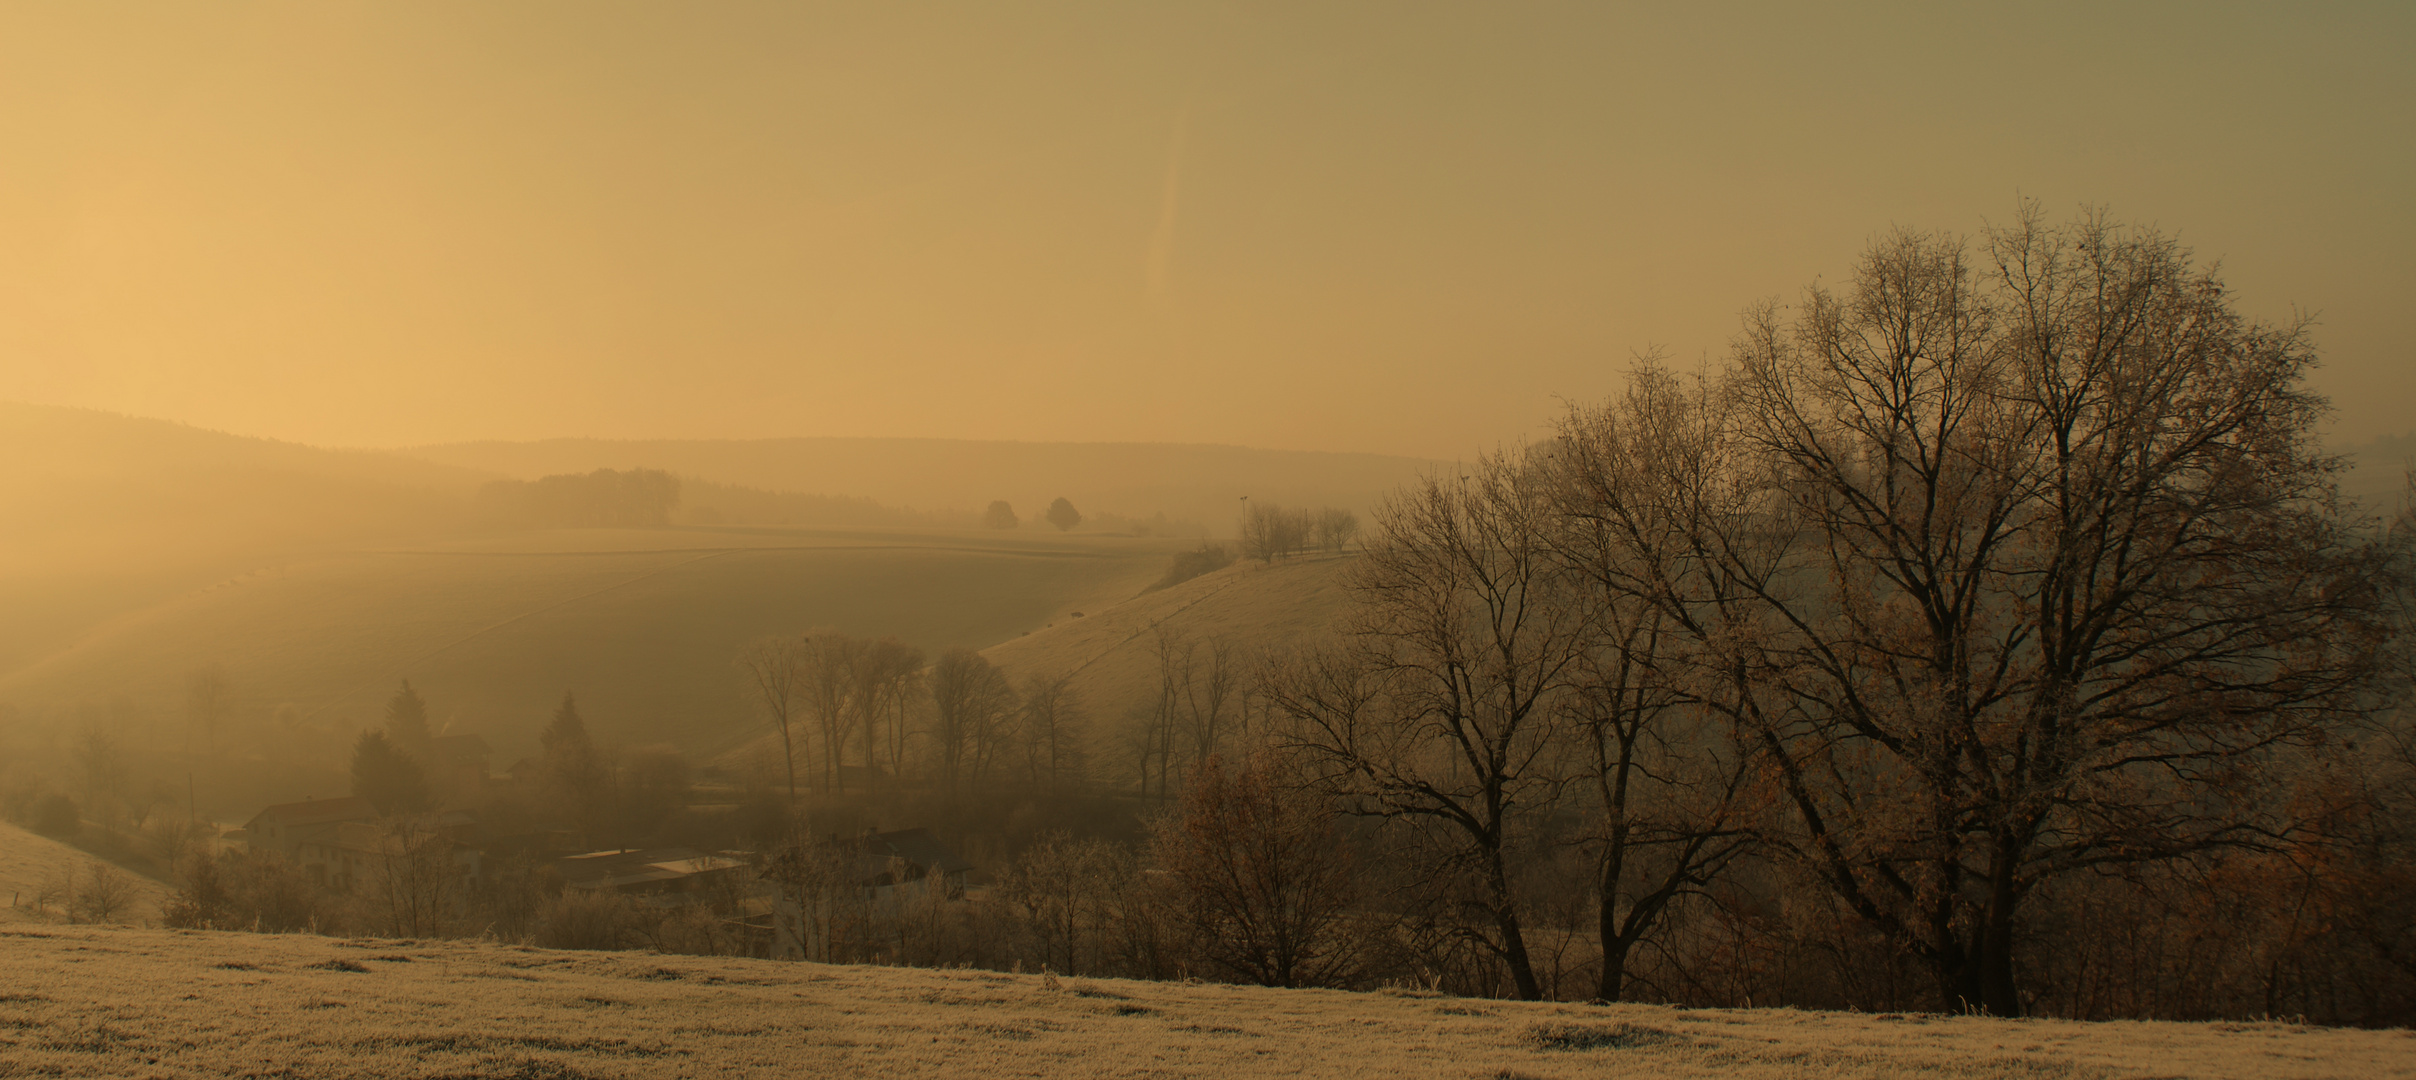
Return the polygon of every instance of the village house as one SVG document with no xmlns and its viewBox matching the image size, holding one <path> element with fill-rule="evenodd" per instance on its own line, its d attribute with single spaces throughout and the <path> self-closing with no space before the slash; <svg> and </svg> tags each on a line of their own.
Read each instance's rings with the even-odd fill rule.
<svg viewBox="0 0 2416 1080">
<path fill-rule="evenodd" d="M 406 860 L 433 859 L 448 867 L 444 873 L 463 886 L 475 886 L 482 872 L 483 854 L 479 849 L 446 833 L 431 815 L 420 819 L 378 823 L 346 822 L 339 826 L 330 842 L 304 844 L 301 864 L 326 884 L 347 891 L 382 873 L 392 873 Z"/>
<path fill-rule="evenodd" d="M 550 864 L 567 889 L 627 896 L 652 906 L 676 906 L 710 901 L 721 895 L 732 895 L 748 886 L 745 861 L 687 848 L 654 848 L 599 851 L 557 859 Z"/>
<path fill-rule="evenodd" d="M 483 854 L 471 841 L 478 825 L 475 815 L 459 811 L 384 819 L 369 801 L 358 796 L 272 805 L 260 811 L 246 825 L 241 837 L 249 851 L 272 854 L 300 870 L 314 882 L 340 889 L 351 889 L 369 873 L 407 855 L 436 853 L 448 860 L 465 884 L 477 882 L 482 870 Z"/>
<path fill-rule="evenodd" d="M 316 878 L 322 878 L 326 870 L 322 862 L 316 872 L 310 869 L 315 863 L 304 855 L 335 847 L 338 830 L 343 824 L 372 822 L 379 816 L 375 807 L 367 800 L 356 796 L 323 800 L 310 799 L 300 802 L 271 805 L 258 812 L 244 827 L 242 839 L 249 851 L 276 854 L 292 865 L 302 867 Z"/>
</svg>

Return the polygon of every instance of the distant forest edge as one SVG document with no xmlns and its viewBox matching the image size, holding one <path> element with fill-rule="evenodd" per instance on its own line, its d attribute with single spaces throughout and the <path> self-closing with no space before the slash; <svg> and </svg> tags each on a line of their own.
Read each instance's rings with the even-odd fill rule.
<svg viewBox="0 0 2416 1080">
<path fill-rule="evenodd" d="M 534 481 L 499 480 L 484 485 L 476 495 L 480 520 L 495 524 L 564 527 L 638 527 L 667 525 L 682 496 L 682 481 L 666 472 L 644 468 L 625 471 L 602 469 L 589 473 L 546 476 Z"/>
</svg>

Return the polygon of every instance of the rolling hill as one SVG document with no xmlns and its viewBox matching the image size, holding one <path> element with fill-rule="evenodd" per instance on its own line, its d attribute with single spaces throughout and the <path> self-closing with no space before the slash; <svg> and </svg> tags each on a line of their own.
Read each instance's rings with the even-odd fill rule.
<svg viewBox="0 0 2416 1080">
<path fill-rule="evenodd" d="M 1696 1077 L 1745 1080 L 1814 1076 L 1851 1080 L 1950 1076 L 1976 1080 L 2393 1077 L 2416 1075 L 2410 1032 L 2319 1029 L 2284 1022 L 2188 1024 L 1535 1003 L 1447 998 L 1422 990 L 1360 993 L 662 955 L 562 952 L 476 941 L 337 940 L 315 936 L 78 927 L 0 927 L 0 1075 L 164 1078 L 270 1076 L 563 1080 L 711 1076 L 994 1077 L 1344 1077 L 1421 1078 Z"/>
<path fill-rule="evenodd" d="M 328 450 L 86 410 L 0 403 L 0 584 L 0 672 L 15 667 L 111 618 L 274 559 L 358 543 L 443 535 L 463 527 L 471 491 L 494 475 L 385 454 Z"/>
<path fill-rule="evenodd" d="M 190 755 L 236 767 L 199 769 L 202 809 L 238 817 L 260 802 L 342 787 L 338 766 L 353 732 L 377 722 L 385 699 L 407 678 L 428 698 L 439 726 L 488 738 L 498 768 L 533 749 L 533 735 L 568 691 L 600 740 L 627 745 L 666 743 L 704 759 L 750 742 L 760 730 L 731 662 L 751 639 L 827 627 L 862 636 L 894 636 L 928 651 L 1024 642 L 1007 655 L 1012 669 L 1083 666 L 1097 708 L 1122 712 L 1151 681 L 1145 628 L 1177 611 L 1212 634 L 1284 639 L 1289 623 L 1245 583 L 1300 575 L 1309 563 L 1211 576 L 1119 609 L 1159 577 L 1184 539 L 1028 528 L 1002 532 L 879 523 L 931 521 L 852 494 L 801 496 L 788 489 L 819 474 L 742 466 L 766 447 L 706 445 L 728 459 L 666 460 L 645 449 L 632 467 L 730 467 L 758 490 L 699 480 L 734 518 L 847 511 L 856 528 L 704 525 L 506 531 L 475 517 L 473 494 L 499 472 L 375 453 L 338 452 L 78 410 L 0 407 L 0 444 L 19 463 L 0 472 L 0 492 L 22 509 L 0 533 L 0 597 L 12 616 L 0 630 L 0 753 L 36 770 L 70 767 L 73 741 L 96 729 L 118 742 L 138 786 L 184 785 Z M 847 482 L 886 485 L 921 470 L 966 472 L 916 490 L 964 490 L 1040 460 L 1143 477 L 1164 466 L 1167 491 L 1205 491 L 1219 467 L 1254 460 L 1257 480 L 1314 458 L 1348 468 L 1294 468 L 1311 496 L 1369 483 L 1400 461 L 1195 448 L 1016 448 L 934 443 L 921 458 L 888 445 Z M 227 694 L 214 724 L 197 723 L 188 690 L 201 672 L 222 675 Z M 612 462 L 562 459 L 541 467 L 576 471 Z M 967 463 L 995 450 L 1013 459 L 973 469 Z"/>
<path fill-rule="evenodd" d="M 1133 594 L 1159 575 L 1177 541 L 1106 537 L 1001 536 L 993 533 L 856 533 L 766 529 L 665 528 L 534 532 L 314 556 L 259 570 L 116 620 L 68 648 L 0 678 L 0 699 L 31 715 L 62 718 L 83 703 L 128 700 L 128 734 L 140 745 L 182 747 L 186 732 L 181 709 L 187 673 L 213 665 L 225 671 L 245 722 L 232 740 L 336 737 L 377 721 L 386 698 L 405 677 L 426 694 L 438 723 L 488 738 L 505 763 L 532 748 L 534 733 L 568 690 L 600 739 L 623 743 L 663 743 L 707 755 L 757 731 L 731 665 L 738 648 L 755 637 L 829 627 L 860 635 L 894 636 L 926 649 L 987 646 Z"/>
<path fill-rule="evenodd" d="M 1236 659 L 1247 668 L 1269 654 L 1291 654 L 1328 636 L 1349 603 L 1343 575 L 1352 562 L 1350 556 L 1312 556 L 1265 564 L 1243 561 L 1223 569 L 990 647 L 984 655 L 1016 676 L 1070 674 L 1084 709 L 1098 723 L 1110 725 L 1151 708 L 1159 689 L 1158 633 L 1161 629 L 1204 647 L 1221 640 L 1233 644 Z"/>
</svg>

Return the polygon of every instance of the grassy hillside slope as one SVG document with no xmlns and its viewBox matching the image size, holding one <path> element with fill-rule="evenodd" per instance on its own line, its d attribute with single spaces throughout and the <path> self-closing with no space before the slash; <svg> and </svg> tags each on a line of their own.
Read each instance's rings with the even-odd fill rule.
<svg viewBox="0 0 2416 1080">
<path fill-rule="evenodd" d="M 1342 506 L 1362 510 L 1433 462 L 1384 455 L 1300 452 L 1189 444 L 1034 443 L 929 439 L 796 438 L 759 440 L 558 440 L 451 444 L 396 451 L 435 462 L 529 478 L 550 473 L 652 467 L 749 487 L 865 498 L 927 510 L 978 510 L 994 499 L 1007 499 L 1030 522 L 1056 497 L 1068 497 L 1080 510 L 1144 516 L 1159 512 L 1230 533 L 1243 495 L 1263 503 Z"/>
<path fill-rule="evenodd" d="M 1156 633 L 1161 626 L 1203 647 L 1219 638 L 1234 643 L 1237 659 L 1252 665 L 1265 653 L 1289 654 L 1328 635 L 1348 604 L 1343 575 L 1351 563 L 1349 556 L 1312 556 L 1265 564 L 1245 561 L 1182 583 L 991 647 L 985 655 L 1015 676 L 1071 674 L 1084 708 L 1095 722 L 1110 724 L 1151 707 L 1159 690 Z"/>
<path fill-rule="evenodd" d="M 1959 1078 L 2379 1078 L 2416 1076 L 2416 1040 L 2406 1031 L 2319 1030 L 2284 1024 L 2083 1023 L 1954 1017 L 1566 1005 L 1447 999 L 1427 994 L 1358 994 L 636 954 L 558 952 L 471 942 L 341 941 L 311 936 L 62 928 L 0 930 L 0 1075 L 203 1077 L 237 1076 L 531 1078 L 551 1080 L 715 1076 L 995 1077 L 1365 1077 L 1390 1079 L 1486 1077 Z"/>
<path fill-rule="evenodd" d="M 428 697 L 438 723 L 486 735 L 504 759 L 524 751 L 565 690 L 575 691 L 592 729 L 602 739 L 630 743 L 669 742 L 696 753 L 754 733 L 732 666 L 736 650 L 755 637 L 830 627 L 861 635 L 893 635 L 926 649 L 988 646 L 1080 610 L 1132 595 L 1161 573 L 1175 540 L 957 533 L 854 533 L 764 529 L 669 528 L 539 532 L 310 558 L 244 576 L 114 622 L 67 649 L 0 678 L 0 698 L 31 715 L 62 718 L 82 703 L 124 700 L 139 743 L 182 746 L 185 675 L 206 664 L 225 669 L 254 740 L 285 737 L 262 724 L 276 707 L 290 704 L 285 723 L 352 728 L 374 723 L 398 682 L 407 677 Z"/>
</svg>

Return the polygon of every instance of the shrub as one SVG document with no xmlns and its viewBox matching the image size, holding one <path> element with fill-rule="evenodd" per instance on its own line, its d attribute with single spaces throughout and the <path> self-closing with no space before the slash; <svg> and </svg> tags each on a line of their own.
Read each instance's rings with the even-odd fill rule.
<svg viewBox="0 0 2416 1080">
<path fill-rule="evenodd" d="M 96 923 L 118 922 L 130 913 L 138 896 L 135 884 L 127 874 L 105 863 L 93 862 L 87 865 L 82 891 L 74 899 L 75 909 L 88 921 Z"/>
<path fill-rule="evenodd" d="M 535 943 L 545 948 L 596 950 L 616 950 L 624 947 L 632 923 L 630 907 L 622 897 L 581 890 L 567 890 L 545 907 Z"/>
</svg>

